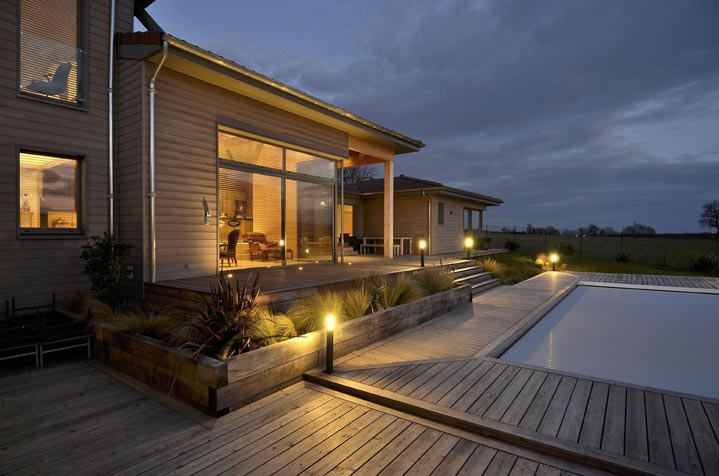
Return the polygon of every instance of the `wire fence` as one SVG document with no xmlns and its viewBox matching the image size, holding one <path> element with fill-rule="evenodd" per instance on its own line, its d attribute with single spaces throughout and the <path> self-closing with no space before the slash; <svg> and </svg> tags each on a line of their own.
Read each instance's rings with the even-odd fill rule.
<svg viewBox="0 0 719 476">
<path fill-rule="evenodd" d="M 494 248 L 509 248 L 508 240 L 519 245 L 519 250 L 530 253 L 558 252 L 584 258 L 609 259 L 607 260 L 624 259 L 641 264 L 674 268 L 691 268 L 698 257 L 707 256 L 716 258 L 719 253 L 717 249 L 718 243 L 713 235 L 706 234 L 683 237 L 610 235 L 606 236 L 555 234 L 544 232 L 529 234 L 523 231 L 494 230 L 488 226 L 483 234 L 488 240 L 487 246 Z"/>
</svg>

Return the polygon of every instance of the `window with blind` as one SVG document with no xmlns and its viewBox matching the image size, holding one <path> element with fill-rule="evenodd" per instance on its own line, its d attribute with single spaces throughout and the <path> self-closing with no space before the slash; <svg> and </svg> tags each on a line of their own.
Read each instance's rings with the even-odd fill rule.
<svg viewBox="0 0 719 476">
<path fill-rule="evenodd" d="M 73 104 L 81 104 L 83 100 L 82 76 L 84 65 L 82 45 L 83 35 L 80 19 L 82 0 L 20 0 L 19 77 L 19 87 L 22 94 Z"/>
<path fill-rule="evenodd" d="M 80 214 L 80 159 L 76 158 L 21 151 L 19 159 L 19 226 L 21 233 L 51 232 L 60 233 L 72 233 L 81 231 Z"/>
</svg>

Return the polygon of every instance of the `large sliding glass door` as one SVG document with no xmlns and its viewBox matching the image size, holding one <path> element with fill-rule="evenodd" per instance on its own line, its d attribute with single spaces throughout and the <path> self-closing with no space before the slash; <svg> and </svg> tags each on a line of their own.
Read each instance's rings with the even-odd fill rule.
<svg viewBox="0 0 719 476">
<path fill-rule="evenodd" d="M 224 269 L 272 266 L 305 261 L 332 261 L 335 255 L 333 211 L 335 200 L 335 161 L 257 141 L 221 130 L 218 134 L 219 176 L 218 207 L 219 218 L 218 237 L 220 268 Z"/>
</svg>

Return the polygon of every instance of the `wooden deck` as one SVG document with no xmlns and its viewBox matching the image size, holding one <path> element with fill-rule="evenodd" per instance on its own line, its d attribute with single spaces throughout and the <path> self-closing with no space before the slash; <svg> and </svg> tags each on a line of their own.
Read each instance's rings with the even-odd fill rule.
<svg viewBox="0 0 719 476">
<path fill-rule="evenodd" d="M 306 376 L 311 381 L 297 384 L 217 420 L 200 424 L 179 414 L 87 364 L 79 363 L 0 379 L 0 474 L 290 474 L 535 475 L 607 474 L 719 474 L 719 401 L 501 361 L 487 355 L 554 305 L 579 279 L 567 273 L 547 273 L 519 285 L 497 289 L 476 298 L 473 305 L 347 357 L 330 377 L 317 371 Z M 671 286 L 698 287 L 694 279 L 673 281 Z M 637 278 L 614 277 L 627 282 Z"/>
<path fill-rule="evenodd" d="M 0 474 L 27 475 L 71 474 L 76 475 L 162 475 L 217 474 L 250 475 L 401 474 L 426 475 L 599 475 L 604 473 L 581 465 L 419 418 L 306 383 L 298 384 L 215 421 L 209 428 L 184 417 L 88 365 L 80 363 L 3 379 L 0 396 Z"/>
<path fill-rule="evenodd" d="M 232 275 L 231 280 L 243 283 L 250 274 L 260 274 L 261 292 L 266 293 L 273 293 L 307 287 L 356 279 L 379 274 L 386 274 L 412 270 L 420 268 L 420 257 L 411 255 L 401 256 L 390 259 L 365 255 L 346 257 L 344 264 L 326 263 L 305 263 L 282 267 L 257 268 L 246 270 L 234 270 L 224 273 L 225 277 Z M 203 292 L 207 292 L 211 283 L 217 280 L 218 276 L 205 276 L 201 277 L 162 281 L 156 285 Z M 459 263 L 466 260 L 444 257 L 426 257 L 426 266 L 445 265 Z"/>
<path fill-rule="evenodd" d="M 705 289 L 719 289 L 719 278 L 658 275 L 624 274 L 602 273 L 578 272 L 569 272 L 570 274 L 575 275 L 583 281 L 606 283 L 634 285 L 671 287 Z"/>
<path fill-rule="evenodd" d="M 493 289 L 475 298 L 472 304 L 448 313 L 423 325 L 351 354 L 337 361 L 337 367 L 360 366 L 431 359 L 473 356 L 480 353 L 492 343 L 502 341 L 506 333 L 532 315 L 550 308 L 567 292 L 571 290 L 577 281 L 576 277 L 557 272 L 544 274 L 515 286 L 505 286 Z"/>
<path fill-rule="evenodd" d="M 318 372 L 311 379 L 342 391 L 455 425 L 535 448 L 556 451 L 565 457 L 616 465 L 637 474 L 644 472 L 661 474 L 663 468 L 699 475 L 719 475 L 719 401 L 642 388 L 610 381 L 504 362 L 485 357 L 420 363 L 339 370 L 330 377 Z"/>
</svg>

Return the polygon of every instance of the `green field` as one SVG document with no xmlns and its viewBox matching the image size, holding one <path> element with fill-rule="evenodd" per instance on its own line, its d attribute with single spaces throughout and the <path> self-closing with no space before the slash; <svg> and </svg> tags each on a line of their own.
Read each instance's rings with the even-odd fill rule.
<svg viewBox="0 0 719 476">
<path fill-rule="evenodd" d="M 620 252 L 629 254 L 633 263 L 676 269 L 690 269 L 693 261 L 697 256 L 704 255 L 716 256 L 716 243 L 715 239 L 648 237 L 591 236 L 581 237 L 558 235 L 547 235 L 545 240 L 545 235 L 533 235 L 489 232 L 484 235 L 492 239 L 488 245 L 493 248 L 503 248 L 506 240 L 511 239 L 517 241 L 520 245 L 519 250 L 531 254 L 552 251 L 561 243 L 568 243 L 573 245 L 575 249 L 574 258 L 593 258 L 603 260 L 614 260 Z"/>
<path fill-rule="evenodd" d="M 612 259 L 580 258 L 576 255 L 571 257 L 565 257 L 561 259 L 560 266 L 565 265 L 567 271 L 633 274 L 671 275 L 690 276 L 706 276 L 713 277 L 717 275 L 697 272 L 689 269 L 682 269 L 634 263 L 618 262 Z M 535 264 L 536 254 L 520 250 L 518 251 L 494 255 L 486 258 L 495 261 L 500 265 L 500 270 L 486 268 L 504 284 L 515 284 L 543 272 L 540 266 Z M 483 264 L 481 259 L 477 260 L 479 264 Z"/>
</svg>

